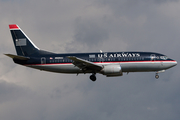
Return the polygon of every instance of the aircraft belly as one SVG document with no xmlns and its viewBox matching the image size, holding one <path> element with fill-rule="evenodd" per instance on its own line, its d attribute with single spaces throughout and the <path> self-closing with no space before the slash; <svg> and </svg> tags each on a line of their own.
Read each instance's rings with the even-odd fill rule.
<svg viewBox="0 0 180 120">
<path fill-rule="evenodd" d="M 47 71 L 53 72 L 64 73 L 82 73 L 82 72 L 79 68 L 74 66 L 75 65 L 70 64 L 72 65 L 32 65 L 27 67 L 30 67 L 42 70 Z"/>
<path fill-rule="evenodd" d="M 140 72 L 157 71 L 164 70 L 169 68 L 172 67 L 171 63 L 157 62 L 129 62 L 125 63 L 121 62 L 123 63 L 120 62 L 120 63 L 113 63 L 117 65 L 118 64 L 121 66 L 122 70 L 122 72 Z M 42 70 L 47 71 L 61 73 L 82 73 L 84 72 L 77 67 L 72 64 L 58 64 L 54 65 L 48 64 L 44 64 L 42 65 L 30 65 L 26 66 L 29 67 Z M 101 63 L 98 65 L 112 65 L 112 63 L 105 64 Z M 92 71 L 86 71 L 86 73 L 92 73 Z"/>
<path fill-rule="evenodd" d="M 143 63 L 140 62 L 138 63 L 120 63 L 121 67 L 122 67 L 122 71 L 125 72 L 144 72 L 153 71 L 157 71 L 167 69 L 165 65 L 164 67 L 161 63 L 162 62 L 151 63 L 153 62 L 141 62 Z"/>
</svg>

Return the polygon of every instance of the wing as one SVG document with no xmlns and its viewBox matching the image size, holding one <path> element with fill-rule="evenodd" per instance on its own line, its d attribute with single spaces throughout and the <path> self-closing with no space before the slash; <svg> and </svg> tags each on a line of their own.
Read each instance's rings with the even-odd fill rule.
<svg viewBox="0 0 180 120">
<path fill-rule="evenodd" d="M 89 61 L 79 58 L 72 56 L 68 56 L 68 58 L 72 60 L 74 65 L 76 66 L 85 72 L 88 70 L 95 71 L 93 72 L 97 72 L 101 70 L 102 70 L 103 66 L 99 65 Z"/>
</svg>

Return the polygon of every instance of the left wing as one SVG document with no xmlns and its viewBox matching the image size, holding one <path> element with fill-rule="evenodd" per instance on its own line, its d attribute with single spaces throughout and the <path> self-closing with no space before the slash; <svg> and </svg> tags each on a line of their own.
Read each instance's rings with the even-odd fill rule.
<svg viewBox="0 0 180 120">
<path fill-rule="evenodd" d="M 99 65 L 89 61 L 79 58 L 78 58 L 74 56 L 68 56 L 69 59 L 73 60 L 73 64 L 85 72 L 87 70 L 98 71 L 102 70 L 103 66 Z"/>
</svg>

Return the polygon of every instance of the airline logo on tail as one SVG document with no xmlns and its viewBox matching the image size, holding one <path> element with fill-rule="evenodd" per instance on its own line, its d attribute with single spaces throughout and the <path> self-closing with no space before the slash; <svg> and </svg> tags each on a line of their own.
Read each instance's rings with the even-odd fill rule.
<svg viewBox="0 0 180 120">
<path fill-rule="evenodd" d="M 27 44 L 26 39 L 16 39 L 16 46 L 26 46 Z"/>
<path fill-rule="evenodd" d="M 20 28 L 19 26 L 15 24 L 10 24 L 12 25 L 9 25 L 10 30 L 13 40 L 14 44 L 16 49 L 17 55 L 24 56 L 28 56 L 33 54 L 37 52 L 39 49 L 29 38 Z"/>
</svg>

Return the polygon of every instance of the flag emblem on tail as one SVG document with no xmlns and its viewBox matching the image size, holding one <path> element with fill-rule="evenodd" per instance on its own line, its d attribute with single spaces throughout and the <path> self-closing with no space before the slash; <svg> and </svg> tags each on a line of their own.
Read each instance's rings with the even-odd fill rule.
<svg viewBox="0 0 180 120">
<path fill-rule="evenodd" d="M 16 39 L 16 46 L 26 46 L 27 44 L 25 37 L 24 39 Z"/>
</svg>

